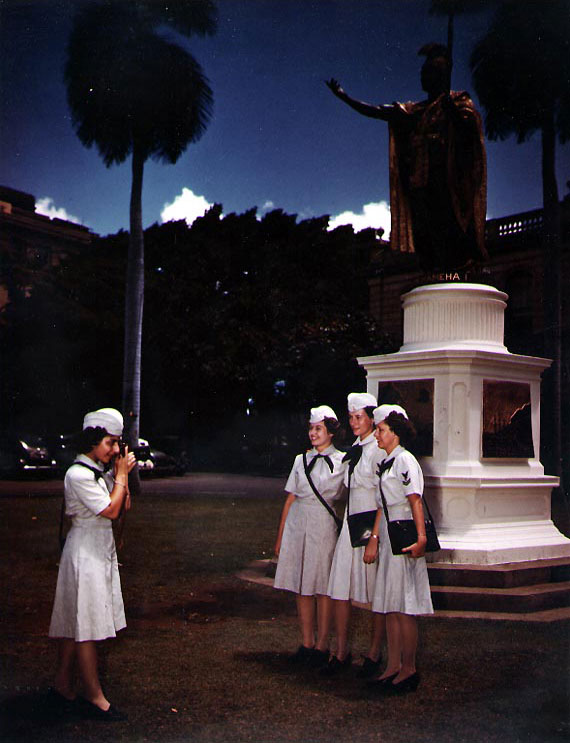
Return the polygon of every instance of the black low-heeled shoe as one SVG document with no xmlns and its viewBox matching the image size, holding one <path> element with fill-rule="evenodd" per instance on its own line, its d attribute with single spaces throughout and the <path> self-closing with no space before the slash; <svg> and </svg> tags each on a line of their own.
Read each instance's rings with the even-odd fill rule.
<svg viewBox="0 0 570 743">
<path fill-rule="evenodd" d="M 326 651 L 322 651 L 315 648 L 313 651 L 312 655 L 307 662 L 307 666 L 312 669 L 320 669 L 328 664 L 330 654 L 328 650 Z"/>
<path fill-rule="evenodd" d="M 403 694 L 416 691 L 418 687 L 420 679 L 419 674 L 416 672 L 396 684 L 394 683 L 388 684 L 389 692 L 395 694 Z"/>
<path fill-rule="evenodd" d="M 128 720 L 127 716 L 116 707 L 112 705 L 106 710 L 104 710 L 83 697 L 78 697 L 77 700 L 79 710 L 82 717 L 89 719 L 110 722 L 118 722 Z"/>
<path fill-rule="evenodd" d="M 326 666 L 322 667 L 319 672 L 320 675 L 326 677 L 333 677 L 349 670 L 353 661 L 350 652 L 343 661 L 339 660 L 337 656 L 333 655 Z"/>
<path fill-rule="evenodd" d="M 48 707 L 55 715 L 66 716 L 75 714 L 77 712 L 76 705 L 76 698 L 72 699 L 69 699 L 61 694 L 53 687 L 48 690 L 46 700 Z"/>
<path fill-rule="evenodd" d="M 367 679 L 366 684 L 367 688 L 377 691 L 385 691 L 387 687 L 391 686 L 393 679 L 397 676 L 398 672 L 384 678 Z"/>
<path fill-rule="evenodd" d="M 356 674 L 356 677 L 362 679 L 369 679 L 377 673 L 379 669 L 381 662 L 381 658 L 374 662 L 370 657 L 366 656 L 362 664 Z"/>
<path fill-rule="evenodd" d="M 314 652 L 314 648 L 309 648 L 303 645 L 300 645 L 296 652 L 290 656 L 289 655 L 288 662 L 292 665 L 304 665 L 308 663 L 312 657 Z"/>
</svg>

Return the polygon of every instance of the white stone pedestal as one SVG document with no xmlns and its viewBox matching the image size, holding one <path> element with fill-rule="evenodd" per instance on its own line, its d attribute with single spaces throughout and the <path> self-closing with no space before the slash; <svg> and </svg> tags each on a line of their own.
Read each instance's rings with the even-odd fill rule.
<svg viewBox="0 0 570 743">
<path fill-rule="evenodd" d="M 510 354 L 503 343 L 504 317 L 507 295 L 490 286 L 462 283 L 420 286 L 402 297 L 404 313 L 404 342 L 398 353 L 359 358 L 359 362 L 367 371 L 367 390 L 376 396 L 379 382 L 433 379 L 433 455 L 421 458 L 426 483 L 425 494 L 437 525 L 442 550 L 431 558 L 439 562 L 484 565 L 570 556 L 570 541 L 557 530 L 551 519 L 551 489 L 558 485 L 558 478 L 544 475 L 544 469 L 538 458 L 540 435 L 540 376 L 551 362 L 545 359 Z M 529 385 L 534 456 L 527 458 L 483 457 L 483 400 L 484 382 L 524 383 Z"/>
</svg>

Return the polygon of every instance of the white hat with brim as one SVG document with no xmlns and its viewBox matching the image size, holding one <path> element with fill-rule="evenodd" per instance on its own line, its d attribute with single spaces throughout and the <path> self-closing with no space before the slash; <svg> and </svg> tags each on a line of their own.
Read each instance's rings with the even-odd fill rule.
<svg viewBox="0 0 570 743">
<path fill-rule="evenodd" d="M 376 425 L 382 422 L 392 413 L 398 413 L 408 420 L 408 416 L 404 408 L 398 405 L 383 404 L 376 408 L 373 413 L 374 417 L 374 421 Z"/>
<path fill-rule="evenodd" d="M 369 407 L 377 407 L 377 400 L 371 393 L 350 393 L 348 396 L 348 411 L 353 412 Z"/>
<path fill-rule="evenodd" d="M 87 413 L 84 418 L 83 425 L 83 430 L 92 427 L 99 427 L 105 429 L 109 435 L 116 436 L 122 435 L 123 429 L 123 416 L 118 410 L 111 408 L 103 408 L 92 412 Z"/>
<path fill-rule="evenodd" d="M 337 416 L 333 409 L 329 406 L 325 405 L 322 405 L 311 409 L 309 423 L 314 424 L 321 422 L 326 418 L 330 418 L 338 420 Z"/>
</svg>

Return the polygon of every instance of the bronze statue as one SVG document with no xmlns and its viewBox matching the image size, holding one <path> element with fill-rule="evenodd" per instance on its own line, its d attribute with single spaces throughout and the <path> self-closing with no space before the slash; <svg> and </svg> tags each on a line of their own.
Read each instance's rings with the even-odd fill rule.
<svg viewBox="0 0 570 743">
<path fill-rule="evenodd" d="M 393 249 L 405 252 L 416 252 L 424 272 L 458 271 L 481 263 L 488 258 L 484 242 L 486 206 L 486 160 L 481 118 L 467 92 L 450 91 L 448 87 L 450 63 L 446 47 L 439 44 L 427 44 L 418 53 L 427 57 L 421 69 L 421 84 L 428 97 L 425 101 L 386 105 L 374 105 L 352 99 L 333 78 L 325 83 L 337 97 L 363 115 L 387 121 L 389 125 L 390 206 L 391 210 L 391 244 Z"/>
</svg>

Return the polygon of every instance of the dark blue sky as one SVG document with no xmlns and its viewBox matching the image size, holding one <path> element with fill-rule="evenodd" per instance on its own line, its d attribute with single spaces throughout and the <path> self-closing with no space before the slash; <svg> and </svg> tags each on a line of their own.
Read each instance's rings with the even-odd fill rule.
<svg viewBox="0 0 570 743">
<path fill-rule="evenodd" d="M 143 211 L 145 226 L 161 220 L 163 207 L 174 202 L 186 190 L 187 201 L 194 203 L 199 195 L 209 203 L 222 203 L 225 213 L 276 207 L 303 217 L 350 212 L 361 214 L 365 206 L 388 200 L 388 153 L 386 124 L 361 117 L 333 97 L 322 81 L 334 75 L 353 96 L 375 103 L 421 99 L 418 47 L 429 41 L 446 41 L 446 19 L 428 15 L 429 0 L 219 0 L 219 30 L 213 38 L 190 40 L 189 46 L 209 77 L 215 96 L 214 117 L 203 139 L 188 149 L 175 166 L 149 163 L 144 174 Z M 0 0 L 0 183 L 29 192 L 102 234 L 128 227 L 130 162 L 106 169 L 95 150 L 84 149 L 72 130 L 62 76 L 66 45 L 76 0 Z M 514 139 L 488 145 L 488 216 L 496 217 L 541 206 L 540 141 L 537 133 L 530 142 L 517 146 Z M 472 90 L 468 60 L 473 43 L 485 33 L 489 14 L 481 13 L 457 18 L 453 88 Z M 570 177 L 570 152 L 567 146 L 558 149 L 558 178 L 561 198 L 567 191 L 565 183 Z M 367 207 L 367 214 L 383 213 L 381 207 Z"/>
</svg>

